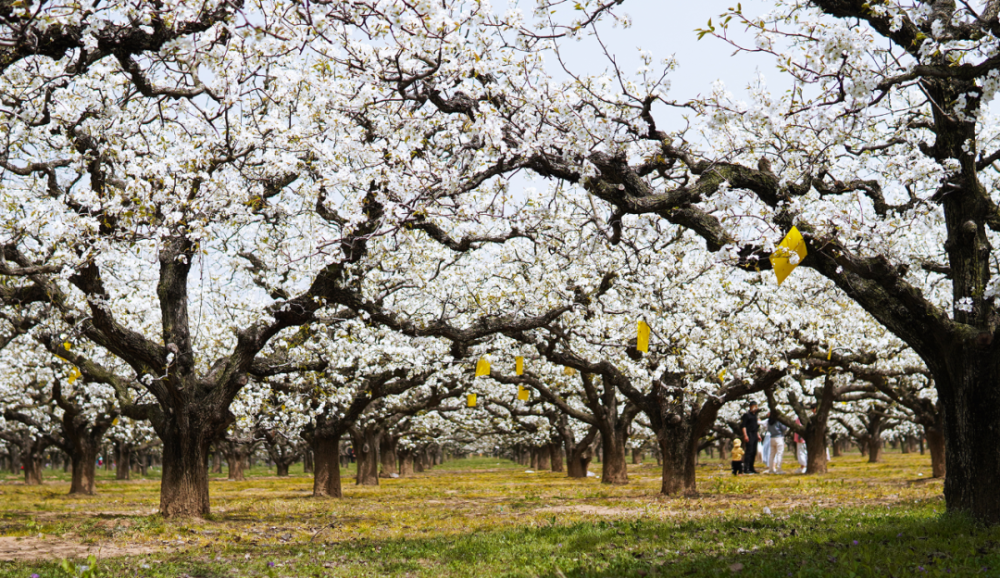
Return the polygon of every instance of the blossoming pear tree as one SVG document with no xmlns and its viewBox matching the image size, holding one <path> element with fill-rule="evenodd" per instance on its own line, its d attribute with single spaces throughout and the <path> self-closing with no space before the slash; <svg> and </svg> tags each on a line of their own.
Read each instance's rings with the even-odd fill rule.
<svg viewBox="0 0 1000 578">
<path fill-rule="evenodd" d="M 194 5 L 178 1 L 101 6 L 90 10 L 75 4 L 1 4 L 5 24 L 0 29 L 0 114 L 8 131 L 1 153 L 3 222 L 0 296 L 5 306 L 43 306 L 69 340 L 88 342 L 121 362 L 125 370 L 75 351 L 66 356 L 90 382 L 111 385 L 123 416 L 150 422 L 162 441 L 163 467 L 160 510 L 166 515 L 203 515 L 209 512 L 206 454 L 235 419 L 228 407 L 250 380 L 323 368 L 327 362 L 272 345 L 274 338 L 303 342 L 329 317 L 364 312 L 371 321 L 418 335 L 444 332 L 465 343 L 497 330 L 489 324 L 462 330 L 442 322 L 420 327 L 387 310 L 363 290 L 369 241 L 412 231 L 456 252 L 524 235 L 512 226 L 489 231 L 475 225 L 476 215 L 504 216 L 505 184 L 495 178 L 508 169 L 480 153 L 486 142 L 502 142 L 496 119 L 476 118 L 471 108 L 491 106 L 487 87 L 498 78 L 539 66 L 539 57 L 504 43 L 501 32 L 517 33 L 518 25 L 496 20 L 488 6 L 447 5 L 428 11 L 401 1 L 311 5 L 302 11 L 277 0 L 256 4 L 222 1 Z M 431 102 L 432 107 L 383 107 L 402 93 L 404 102 Z M 505 312 L 508 327 L 531 327 L 534 321 L 516 322 Z"/>
<path fill-rule="evenodd" d="M 607 75 L 575 77 L 547 112 L 533 127 L 558 127 L 524 164 L 537 174 L 581 187 L 610 207 L 609 231 L 627 214 L 653 215 L 657 234 L 668 222 L 696 232 L 723 262 L 752 271 L 771 269 L 770 255 L 793 227 L 801 233 L 806 251 L 787 262 L 800 268 L 794 275 L 822 275 L 916 352 L 932 375 L 944 416 L 948 476 L 944 491 L 949 510 L 965 512 L 987 523 L 1000 523 L 1000 502 L 989 481 L 1000 475 L 1000 449 L 991 441 L 1000 415 L 1000 340 L 995 339 L 998 294 L 994 250 L 998 221 L 995 164 L 1000 157 L 989 106 L 1000 86 L 1000 60 L 995 56 L 1000 30 L 998 2 L 877 3 L 836 0 L 778 4 L 769 14 L 746 14 L 739 5 L 700 33 L 705 38 L 729 42 L 728 26 L 744 26 L 757 35 L 755 44 L 738 49 L 772 54 L 793 88 L 775 96 L 759 83 L 749 103 L 739 102 L 721 87 L 691 104 L 669 102 L 663 76 L 645 71 L 634 77 L 612 66 Z M 657 122 L 657 109 L 665 105 L 687 106 L 700 113 L 700 125 L 673 133 Z"/>
</svg>

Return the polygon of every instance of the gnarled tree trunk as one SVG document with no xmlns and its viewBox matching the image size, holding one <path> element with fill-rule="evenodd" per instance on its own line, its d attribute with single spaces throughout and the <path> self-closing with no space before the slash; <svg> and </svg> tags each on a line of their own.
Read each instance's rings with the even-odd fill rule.
<svg viewBox="0 0 1000 578">
<path fill-rule="evenodd" d="M 537 468 L 538 471 L 549 470 L 551 467 L 551 455 L 549 445 L 544 445 L 537 448 L 538 461 Z"/>
<path fill-rule="evenodd" d="M 826 422 L 819 423 L 818 419 L 815 425 L 811 424 L 801 436 L 805 440 L 807 451 L 807 457 L 806 474 L 821 474 L 827 472 L 828 464 L 826 450 Z"/>
<path fill-rule="evenodd" d="M 131 446 L 123 442 L 119 441 L 114 443 L 116 470 L 116 480 L 126 480 L 130 479 Z"/>
<path fill-rule="evenodd" d="M 71 458 L 72 462 L 71 487 L 68 494 L 76 494 L 91 495 L 95 493 L 96 465 L 99 448 L 87 435 L 81 435 L 80 439 L 70 441 L 72 448 Z"/>
<path fill-rule="evenodd" d="M 883 443 L 882 438 L 874 436 L 869 436 L 866 442 L 866 446 L 869 463 L 878 463 L 882 461 Z"/>
<path fill-rule="evenodd" d="M 658 436 L 661 449 L 662 472 L 661 493 L 667 495 L 696 492 L 696 482 L 695 477 L 697 448 L 692 448 L 696 441 L 691 439 L 691 428 L 671 428 L 670 435 Z"/>
<path fill-rule="evenodd" d="M 946 444 L 943 432 L 937 428 L 925 427 L 925 435 L 927 440 L 927 444 L 931 455 L 932 473 L 932 477 L 937 478 L 945 478 L 947 470 L 946 465 Z"/>
<path fill-rule="evenodd" d="M 380 444 L 381 477 L 390 477 L 393 475 L 399 475 L 397 467 L 398 458 L 397 453 L 398 437 L 387 434 L 385 434 L 381 437 Z"/>
<path fill-rule="evenodd" d="M 210 513 L 207 460 L 210 442 L 200 428 L 195 427 L 190 429 L 173 428 L 160 434 L 163 454 L 160 509 L 161 513 L 167 517 L 182 516 L 203 516 Z"/>
<path fill-rule="evenodd" d="M 609 436 L 602 432 L 602 451 L 603 457 L 601 483 L 621 485 L 628 483 L 626 453 L 626 437 L 623 432 L 612 431 Z"/>
<path fill-rule="evenodd" d="M 564 472 L 564 461 L 562 449 L 557 443 L 551 443 L 549 444 L 551 472 Z"/>
<path fill-rule="evenodd" d="M 247 458 L 249 453 L 249 449 L 245 444 L 229 441 L 226 445 L 225 453 L 228 469 L 228 480 L 235 481 L 245 481 L 245 471 L 247 464 Z"/>
<path fill-rule="evenodd" d="M 414 457 L 412 448 L 401 447 L 397 450 L 399 458 L 399 473 L 400 477 L 408 477 L 413 475 L 414 471 Z"/>
<path fill-rule="evenodd" d="M 22 455 L 21 462 L 24 472 L 24 481 L 26 485 L 38 485 L 42 484 L 42 467 L 41 458 L 33 454 L 29 455 Z"/>
<path fill-rule="evenodd" d="M 343 497 L 341 481 L 339 446 L 340 442 L 339 438 L 314 436 L 309 441 L 313 453 L 315 470 L 314 479 L 313 497 L 328 497 L 339 498 Z"/>
<path fill-rule="evenodd" d="M 356 485 L 379 485 L 378 468 L 379 464 L 378 453 L 380 441 L 382 434 L 372 428 L 351 428 L 351 438 L 355 453 L 357 465 Z"/>
<path fill-rule="evenodd" d="M 303 453 L 302 459 L 303 463 L 303 473 L 310 474 L 314 472 L 314 463 L 312 451 L 311 449 L 306 449 Z"/>
</svg>

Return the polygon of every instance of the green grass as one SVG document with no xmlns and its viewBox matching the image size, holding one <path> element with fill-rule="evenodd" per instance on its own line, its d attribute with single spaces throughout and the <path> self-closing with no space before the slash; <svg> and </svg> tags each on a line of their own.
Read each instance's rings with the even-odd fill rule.
<svg viewBox="0 0 1000 578">
<path fill-rule="evenodd" d="M 64 481 L 51 481 L 38 488 L 10 482 L 0 485 L 0 530 L 4 536 L 36 537 L 39 533 L 58 543 L 145 549 L 149 553 L 101 558 L 96 565 L 101 577 L 212 577 L 417 576 L 439 578 L 467 576 L 551 577 L 624 576 L 1000 576 L 1000 531 L 943 512 L 940 481 L 917 482 L 930 471 L 927 456 L 886 453 L 884 464 L 867 464 L 857 454 L 838 459 L 825 476 L 758 476 L 735 479 L 725 474 L 725 464 L 707 459 L 699 469 L 700 497 L 658 497 L 659 472 L 654 462 L 630 467 L 631 484 L 621 487 L 602 486 L 596 479 L 571 480 L 552 472 L 525 473 L 526 467 L 487 458 L 452 461 L 409 479 L 383 480 L 380 487 L 356 487 L 346 478 L 344 500 L 317 500 L 310 497 L 311 479 L 295 469 L 289 478 L 277 478 L 265 469 L 254 469 L 246 482 L 212 481 L 212 514 L 207 520 L 165 520 L 156 515 L 158 483 L 154 480 L 120 482 L 101 476 L 98 497 L 68 498 Z M 56 561 L 0 562 L 0 577 L 64 576 Z"/>
</svg>

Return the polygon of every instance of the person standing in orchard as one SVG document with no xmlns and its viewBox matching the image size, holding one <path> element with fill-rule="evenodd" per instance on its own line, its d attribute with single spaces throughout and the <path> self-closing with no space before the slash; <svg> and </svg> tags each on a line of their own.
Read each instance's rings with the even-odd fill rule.
<svg viewBox="0 0 1000 578">
<path fill-rule="evenodd" d="M 765 471 L 769 469 L 771 450 L 771 434 L 769 428 L 765 427 L 760 445 L 761 460 L 765 467 Z M 771 418 L 771 413 L 764 415 L 765 423 L 769 423 Z"/>
<path fill-rule="evenodd" d="M 781 473 L 782 469 L 782 459 L 785 448 L 785 438 L 788 428 L 778 420 L 776 412 L 772 412 L 768 420 L 768 432 L 770 440 L 769 457 L 767 464 L 767 473 L 776 474 Z"/>
<path fill-rule="evenodd" d="M 756 402 L 751 402 L 748 412 L 741 417 L 741 424 L 744 441 L 746 443 L 743 472 L 746 474 L 756 474 L 754 463 L 756 459 L 757 451 L 757 445 L 760 440 L 759 427 L 759 423 L 757 417 L 758 408 Z"/>
<path fill-rule="evenodd" d="M 741 447 L 741 442 L 738 438 L 733 441 L 732 457 L 731 466 L 733 475 L 741 475 L 743 472 L 743 465 L 744 451 Z"/>
<path fill-rule="evenodd" d="M 796 456 L 800 469 L 799 473 L 803 474 L 806 473 L 808 460 L 807 461 L 808 455 L 805 439 L 797 433 L 792 434 L 796 449 Z M 797 418 L 794 423 L 801 425 L 801 421 Z"/>
</svg>

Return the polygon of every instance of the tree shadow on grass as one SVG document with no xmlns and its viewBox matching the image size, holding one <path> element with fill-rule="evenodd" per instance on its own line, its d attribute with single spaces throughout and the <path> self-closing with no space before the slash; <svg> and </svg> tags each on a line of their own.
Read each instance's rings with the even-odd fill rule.
<svg viewBox="0 0 1000 578">
<path fill-rule="evenodd" d="M 578 578 L 605 577 L 711 576 L 772 577 L 872 577 L 1000 575 L 1000 528 L 985 528 L 961 516 L 939 515 L 940 501 L 926 503 L 864 508 L 817 509 L 784 515 L 749 514 L 738 517 L 676 521 L 647 518 L 561 523 L 555 516 L 545 525 L 422 538 L 386 540 L 356 539 L 344 541 L 277 544 L 227 543 L 179 554 L 153 554 L 160 562 L 144 569 L 124 560 L 108 564 L 102 576 L 252 576 L 308 577 L 319 576 L 421 576 L 440 578 L 474 576 Z M 26 576 L 29 565 L 0 566 L 0 576 Z"/>
<path fill-rule="evenodd" d="M 412 554 L 446 568 L 444 575 L 539 576 L 574 578 L 625 576 L 686 576 L 807 577 L 818 576 L 872 577 L 997 575 L 1000 571 L 1000 529 L 982 527 L 963 517 L 936 514 L 928 508 L 898 513 L 883 511 L 827 510 L 788 516 L 765 516 L 718 520 L 705 519 L 677 524 L 655 520 L 580 523 L 474 534 L 451 540 L 408 541 L 381 543 L 381 556 L 399 561 L 380 568 L 390 576 L 418 570 L 405 560 Z"/>
</svg>

